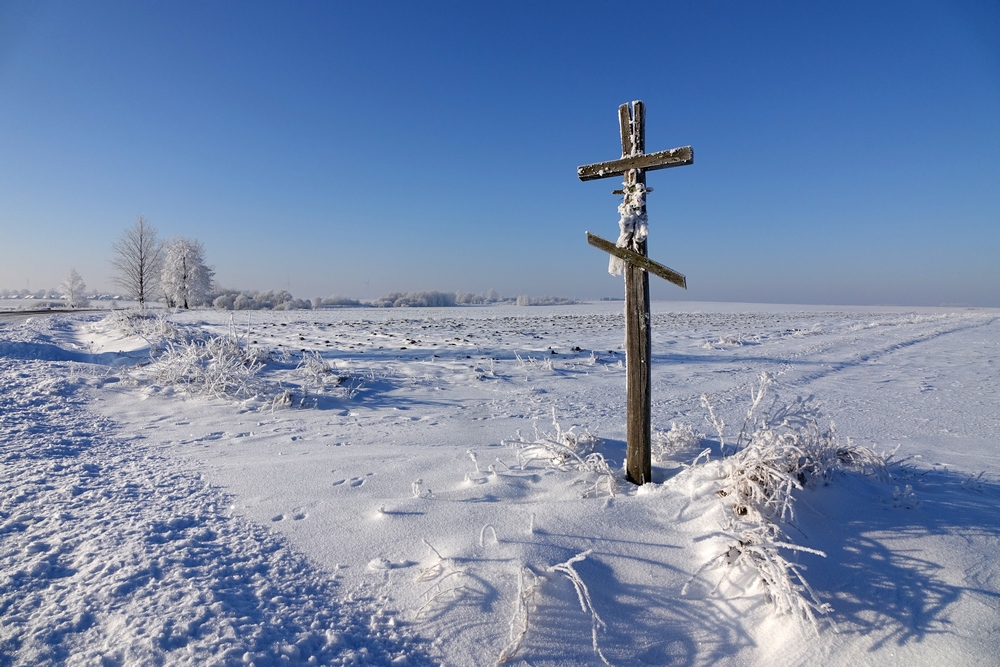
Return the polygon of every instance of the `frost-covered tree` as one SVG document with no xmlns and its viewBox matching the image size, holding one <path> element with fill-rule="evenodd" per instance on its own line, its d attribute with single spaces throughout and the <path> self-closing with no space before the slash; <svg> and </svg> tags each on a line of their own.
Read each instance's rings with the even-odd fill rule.
<svg viewBox="0 0 1000 667">
<path fill-rule="evenodd" d="M 89 301 L 85 295 L 86 286 L 82 278 L 75 268 L 71 267 L 67 276 L 60 287 L 63 298 L 67 299 L 68 305 L 72 308 L 82 308 L 89 305 Z"/>
<path fill-rule="evenodd" d="M 203 303 L 211 290 L 214 271 L 205 264 L 203 244 L 195 239 L 177 237 L 165 244 L 163 267 L 161 277 L 161 286 L 168 306 L 188 308 Z"/>
<path fill-rule="evenodd" d="M 162 246 L 157 238 L 157 230 L 140 214 L 133 226 L 123 231 L 117 242 L 112 245 L 113 253 L 111 265 L 115 272 L 112 281 L 122 288 L 144 308 L 147 300 L 152 297 L 160 276 L 162 253 Z"/>
</svg>

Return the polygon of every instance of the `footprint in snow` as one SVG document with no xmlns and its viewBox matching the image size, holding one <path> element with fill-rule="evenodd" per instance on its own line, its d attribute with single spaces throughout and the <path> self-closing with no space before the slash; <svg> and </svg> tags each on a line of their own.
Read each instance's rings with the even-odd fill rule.
<svg viewBox="0 0 1000 667">
<path fill-rule="evenodd" d="M 368 478 L 374 475 L 375 473 L 370 472 L 361 477 L 353 477 L 349 479 L 340 479 L 332 483 L 332 486 L 337 487 L 347 483 L 350 487 L 355 488 L 362 486 Z"/>
<path fill-rule="evenodd" d="M 408 560 L 399 561 L 395 563 L 385 558 L 376 558 L 367 563 L 367 569 L 370 571 L 385 571 L 393 569 L 409 568 L 417 564 L 416 562 Z"/>
</svg>

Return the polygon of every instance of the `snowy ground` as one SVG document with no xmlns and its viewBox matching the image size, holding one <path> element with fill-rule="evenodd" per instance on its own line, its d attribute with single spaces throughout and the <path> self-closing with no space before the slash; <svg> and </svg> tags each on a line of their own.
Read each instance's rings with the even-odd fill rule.
<svg viewBox="0 0 1000 667">
<path fill-rule="evenodd" d="M 0 664 L 494 664 L 502 653 L 511 665 L 906 664 L 990 664 L 1000 652 L 1000 371 L 1000 311 L 967 309 L 811 308 L 722 304 L 653 304 L 653 427 L 689 424 L 699 434 L 658 451 L 653 484 L 638 488 L 623 482 L 624 390 L 621 302 L 561 307 L 311 311 L 175 314 L 130 337 L 98 314 L 0 318 Z M 883 452 L 898 446 L 885 479 L 848 471 L 794 493 L 796 515 L 782 530 L 785 542 L 826 555 L 782 547 L 776 552 L 801 567 L 819 602 L 833 609 L 812 624 L 796 614 L 780 615 L 753 567 L 719 560 L 735 542 L 731 505 L 719 493 L 735 458 L 720 458 L 720 438 L 700 398 L 706 392 L 730 446 L 736 441 L 762 371 L 775 381 L 757 417 L 811 396 L 841 438 Z M 225 396 L 208 396 L 179 381 L 182 343 L 211 335 L 236 339 L 264 365 Z M 613 472 L 552 454 L 557 440 L 583 455 L 594 442 Z"/>
</svg>

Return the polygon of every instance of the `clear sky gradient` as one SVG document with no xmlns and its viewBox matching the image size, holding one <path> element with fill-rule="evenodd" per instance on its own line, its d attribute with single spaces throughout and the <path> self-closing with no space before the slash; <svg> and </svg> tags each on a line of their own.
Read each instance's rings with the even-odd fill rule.
<svg viewBox="0 0 1000 667">
<path fill-rule="evenodd" d="M 579 297 L 622 296 L 622 282 L 606 273 L 606 255 L 586 244 L 584 230 L 617 238 L 617 179 L 580 183 L 575 167 L 620 156 L 617 105 L 638 98 L 647 103 L 647 151 L 694 145 L 695 165 L 649 174 L 650 256 L 689 276 L 687 293 L 653 277 L 653 298 L 798 303 L 1000 306 L 1000 2 L 415 2 L 0 2 L 0 288 L 54 288 L 73 264 L 90 287 L 110 288 L 109 247 L 140 212 L 166 237 L 181 235 L 201 239 L 221 285 L 243 289 L 288 289 L 297 296 L 376 297 L 389 291 L 448 290 Z"/>
</svg>

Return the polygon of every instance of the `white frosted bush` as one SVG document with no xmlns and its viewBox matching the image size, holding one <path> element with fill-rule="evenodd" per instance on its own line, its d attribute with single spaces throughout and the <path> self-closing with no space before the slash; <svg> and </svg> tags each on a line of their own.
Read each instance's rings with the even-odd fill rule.
<svg viewBox="0 0 1000 667">
<path fill-rule="evenodd" d="M 285 311 L 290 310 L 298 310 L 311 309 L 312 305 L 310 301 L 302 299 L 291 298 L 291 299 L 281 301 L 274 304 L 273 310 L 281 310 Z"/>
<path fill-rule="evenodd" d="M 240 293 L 234 300 L 234 309 L 239 310 L 252 310 L 256 309 L 256 303 L 252 298 L 245 294 Z"/>
<path fill-rule="evenodd" d="M 333 296 L 313 299 L 313 308 L 325 307 L 329 306 L 354 307 L 363 306 L 362 302 L 357 300 L 339 296 Z"/>
<path fill-rule="evenodd" d="M 372 303 L 373 306 L 382 307 L 450 307 L 456 305 L 456 295 L 452 293 L 435 291 L 426 291 L 422 292 L 409 292 L 405 293 L 397 292 L 390 293 L 381 297 Z"/>
<path fill-rule="evenodd" d="M 263 365 L 254 354 L 247 353 L 233 336 L 210 338 L 204 341 L 191 341 L 185 344 L 171 344 L 157 360 L 147 370 L 158 384 L 180 387 L 192 393 L 209 395 L 218 397 L 243 399 L 255 397 L 264 392 L 265 386 L 257 375 Z"/>
<path fill-rule="evenodd" d="M 304 378 L 308 383 L 321 387 L 321 388 L 329 384 L 333 386 L 338 386 L 347 378 L 335 374 L 328 361 L 325 360 L 319 352 L 314 351 L 304 353 L 302 358 L 296 368 L 298 374 Z"/>
<path fill-rule="evenodd" d="M 554 433 L 541 431 L 535 426 L 535 435 L 533 440 L 527 440 L 518 432 L 518 440 L 501 442 L 506 445 L 515 448 L 518 464 L 521 470 L 525 470 L 528 466 L 538 464 L 561 471 L 573 471 L 595 473 L 597 477 L 592 487 L 583 495 L 588 496 L 604 494 L 614 496 L 615 476 L 602 453 L 594 451 L 601 439 L 587 430 L 577 434 L 575 426 L 567 430 L 563 430 L 557 420 L 554 407 L 552 413 L 552 424 L 555 429 Z"/>
<path fill-rule="evenodd" d="M 672 422 L 669 431 L 655 430 L 652 434 L 651 450 L 653 460 L 660 462 L 675 461 L 679 459 L 692 458 L 700 452 L 702 439 L 690 424 Z"/>
<path fill-rule="evenodd" d="M 230 295 L 222 295 L 214 298 L 213 304 L 216 309 L 225 310 L 234 310 L 235 307 L 234 300 Z"/>
<path fill-rule="evenodd" d="M 146 310 L 113 310 L 101 320 L 100 325 L 113 330 L 123 337 L 130 337 L 137 336 L 146 340 L 150 346 L 150 353 L 154 354 L 171 343 L 180 340 L 181 334 L 173 324 L 168 321 L 164 313 L 156 313 Z"/>
<path fill-rule="evenodd" d="M 544 296 L 538 297 L 532 297 L 525 295 L 521 295 L 516 298 L 516 306 L 540 306 L 563 305 L 573 305 L 578 303 L 576 300 L 568 298 Z"/>
<path fill-rule="evenodd" d="M 752 405 L 737 443 L 746 438 L 746 446 L 719 462 L 722 482 L 717 494 L 725 509 L 722 527 L 732 539 L 722 552 L 699 570 L 691 581 L 710 569 L 721 568 L 723 573 L 716 585 L 717 591 L 725 584 L 735 588 L 735 594 L 745 594 L 748 588 L 739 582 L 750 581 L 749 587 L 758 586 L 778 614 L 799 614 L 818 628 L 816 616 L 830 613 L 830 605 L 822 602 L 807 582 L 799 566 L 785 558 L 781 551 L 798 551 L 826 557 L 823 552 L 793 544 L 781 527 L 794 521 L 795 492 L 817 484 L 830 482 L 838 472 L 854 471 L 888 481 L 887 463 L 890 455 L 880 454 L 847 440 L 842 443 L 832 424 L 826 427 L 820 426 L 818 409 L 808 400 L 797 399 L 765 416 L 753 417 L 764 393 L 771 385 L 771 376 L 762 376 L 759 390 L 752 392 Z M 711 420 L 719 427 L 721 437 L 722 423 L 713 415 Z"/>
</svg>

